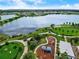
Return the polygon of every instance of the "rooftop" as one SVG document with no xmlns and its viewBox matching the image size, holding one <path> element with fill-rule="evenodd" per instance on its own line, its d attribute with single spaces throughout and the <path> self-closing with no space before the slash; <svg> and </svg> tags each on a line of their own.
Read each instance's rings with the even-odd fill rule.
<svg viewBox="0 0 79 59">
<path fill-rule="evenodd" d="M 42 46 L 41 48 L 45 51 L 47 51 L 52 52 L 52 51 L 51 47 L 47 46 Z"/>
<path fill-rule="evenodd" d="M 70 43 L 62 41 L 60 41 L 59 46 L 61 54 L 62 53 L 66 52 L 69 56 L 71 56 L 75 57 L 75 55 L 74 55 L 72 47 Z"/>
</svg>

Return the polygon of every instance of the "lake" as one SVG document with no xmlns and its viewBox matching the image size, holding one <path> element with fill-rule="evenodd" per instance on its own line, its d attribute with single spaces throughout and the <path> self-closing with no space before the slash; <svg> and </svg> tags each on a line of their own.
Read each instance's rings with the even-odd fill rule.
<svg viewBox="0 0 79 59">
<path fill-rule="evenodd" d="M 79 15 L 65 15 L 57 14 L 59 15 L 54 14 L 52 15 L 41 16 L 29 17 L 23 17 L 19 19 L 4 25 L 5 26 L 0 27 L 0 30 L 4 31 L 1 33 L 10 34 L 8 35 L 22 34 L 26 34 L 30 32 L 34 31 L 38 28 L 43 27 L 47 27 L 51 25 L 52 24 L 53 24 L 57 25 L 62 24 L 66 22 L 72 22 L 79 23 Z"/>
<path fill-rule="evenodd" d="M 0 21 L 8 19 L 16 16 L 17 15 L 3 15 L 2 14 L 1 19 Z"/>
</svg>

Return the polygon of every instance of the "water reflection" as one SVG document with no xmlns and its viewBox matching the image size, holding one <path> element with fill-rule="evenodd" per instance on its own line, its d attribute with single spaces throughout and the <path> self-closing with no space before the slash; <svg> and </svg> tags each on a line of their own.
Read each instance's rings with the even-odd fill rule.
<svg viewBox="0 0 79 59">
<path fill-rule="evenodd" d="M 47 15 L 47 16 L 37 16 L 37 17 L 22 17 L 22 18 L 20 18 L 20 19 L 16 20 L 3 26 L 3 27 L 0 28 L 4 31 L 4 33 L 7 33 L 7 34 L 18 34 L 18 33 L 27 33 L 27 32 L 31 32 L 33 30 L 33 31 L 36 30 L 37 28 L 44 27 L 51 25 L 52 24 L 58 25 L 64 23 L 64 22 L 76 22 L 77 23 L 79 22 L 79 15 Z M 29 28 L 29 31 L 28 31 L 28 28 Z M 35 29 L 33 30 L 33 29 Z"/>
</svg>

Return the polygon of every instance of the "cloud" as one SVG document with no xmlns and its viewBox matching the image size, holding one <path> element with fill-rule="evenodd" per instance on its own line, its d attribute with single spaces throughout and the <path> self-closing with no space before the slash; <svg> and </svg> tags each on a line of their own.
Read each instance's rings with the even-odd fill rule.
<svg viewBox="0 0 79 59">
<path fill-rule="evenodd" d="M 66 4 L 64 5 L 59 5 L 49 6 L 41 7 L 39 8 L 46 9 L 79 9 L 79 4 L 75 4 L 71 5 L 70 4 Z"/>
<path fill-rule="evenodd" d="M 26 6 L 26 4 L 21 0 L 11 0 L 15 3 L 16 3 L 17 6 Z"/>
<path fill-rule="evenodd" d="M 29 4 L 30 6 L 40 6 L 41 5 L 41 6 L 44 5 L 46 2 L 45 0 L 24 0 L 26 2 L 26 4 Z M 28 2 L 30 2 L 28 3 Z M 30 3 L 30 4 L 29 3 Z"/>
<path fill-rule="evenodd" d="M 73 5 L 68 4 L 60 5 L 52 5 L 54 4 L 50 5 L 44 5 L 45 1 L 46 0 L 7 0 L 6 3 L 8 2 L 9 3 L 15 3 L 9 6 L 1 5 L 0 3 L 0 9 L 79 9 L 79 3 L 71 4 Z M 28 4 L 27 1 L 32 2 L 34 3 L 31 5 Z M 5 2 L 5 0 L 0 0 L 1 3 L 1 1 Z M 64 0 L 59 0 L 62 1 Z M 42 5 L 43 3 L 43 7 Z M 24 2 L 25 1 L 27 2 Z"/>
<path fill-rule="evenodd" d="M 27 0 L 27 1 L 35 3 L 33 4 L 35 5 L 44 3 L 44 0 Z"/>
<path fill-rule="evenodd" d="M 65 4 L 67 5 L 63 5 L 59 8 L 66 9 L 79 9 L 79 4 L 75 4 L 73 5 Z"/>
<path fill-rule="evenodd" d="M 3 5 L 4 6 L 0 5 L 0 9 L 23 9 L 29 7 L 29 5 L 28 5 L 21 0 L 8 0 L 8 3 L 14 3 L 14 5 L 6 6 L 6 7 Z M 6 0 L 0 0 L 1 1 L 5 2 L 4 1 Z"/>
</svg>

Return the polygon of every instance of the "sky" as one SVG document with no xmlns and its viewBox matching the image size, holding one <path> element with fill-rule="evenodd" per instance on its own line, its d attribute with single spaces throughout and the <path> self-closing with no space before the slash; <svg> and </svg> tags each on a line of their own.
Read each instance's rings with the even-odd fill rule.
<svg viewBox="0 0 79 59">
<path fill-rule="evenodd" d="M 0 0 L 0 9 L 79 9 L 79 0 Z"/>
</svg>

